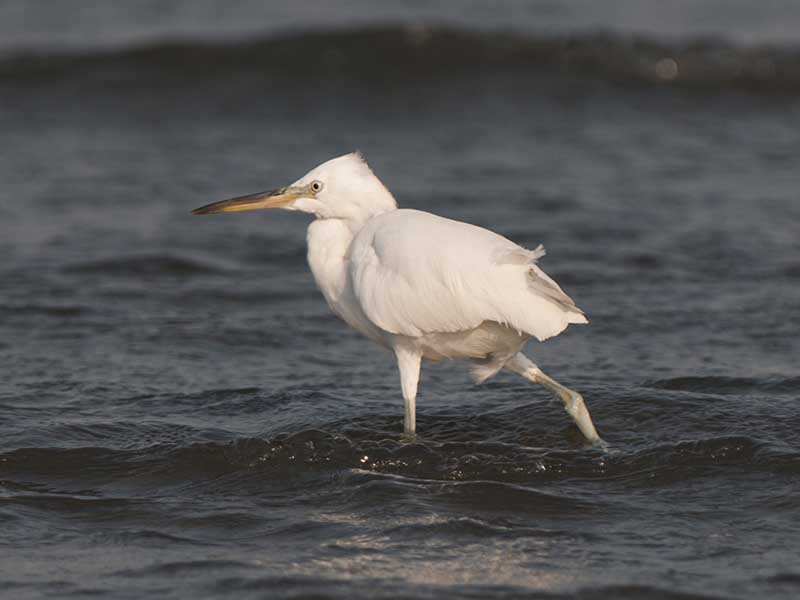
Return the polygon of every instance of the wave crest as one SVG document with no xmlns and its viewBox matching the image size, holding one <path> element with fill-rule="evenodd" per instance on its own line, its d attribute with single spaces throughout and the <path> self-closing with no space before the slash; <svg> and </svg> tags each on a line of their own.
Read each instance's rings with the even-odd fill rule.
<svg viewBox="0 0 800 600">
<path fill-rule="evenodd" d="M 166 83 L 180 84 L 246 76 L 261 78 L 283 74 L 282 85 L 305 85 L 307 76 L 357 78 L 361 83 L 384 85 L 389 81 L 509 72 L 515 74 L 559 73 L 584 78 L 597 78 L 622 83 L 662 84 L 703 90 L 800 93 L 800 48 L 783 46 L 744 47 L 717 39 L 701 39 L 672 43 L 641 36 L 604 33 L 539 36 L 505 32 L 484 32 L 446 27 L 389 25 L 351 30 L 319 31 L 267 37 L 235 43 L 213 43 L 201 41 L 164 41 L 144 46 L 111 50 L 19 54 L 0 60 L 0 82 L 51 79 L 89 75 L 103 83 L 112 80 L 119 85 L 159 77 Z"/>
<path fill-rule="evenodd" d="M 517 485 L 574 480 L 612 480 L 657 487 L 681 479 L 690 479 L 724 467 L 772 472 L 794 471 L 798 463 L 796 454 L 779 451 L 763 442 L 743 436 L 720 436 L 617 452 L 609 454 L 595 449 L 550 450 L 496 442 L 432 442 L 404 443 L 396 439 L 377 437 L 360 439 L 314 429 L 291 434 L 278 434 L 271 439 L 243 438 L 226 443 L 206 442 L 172 445 L 163 444 L 132 450 L 93 447 L 71 448 L 26 448 L 0 454 L 0 481 L 32 490 L 42 483 L 52 493 L 51 482 L 81 481 L 114 482 L 125 479 L 164 484 L 222 485 L 236 489 L 248 480 L 263 484 L 264 478 L 273 481 L 322 476 L 338 471 L 366 472 L 425 481 L 495 483 Z"/>
</svg>

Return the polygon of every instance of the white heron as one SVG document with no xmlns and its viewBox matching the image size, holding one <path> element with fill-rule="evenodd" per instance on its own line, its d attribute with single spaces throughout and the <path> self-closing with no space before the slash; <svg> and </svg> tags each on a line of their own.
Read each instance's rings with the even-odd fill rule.
<svg viewBox="0 0 800 600">
<path fill-rule="evenodd" d="M 219 201 L 193 210 L 194 215 L 277 208 L 308 213 L 316 217 L 307 230 L 308 261 L 316 283 L 333 312 L 361 334 L 392 351 L 397 359 L 404 402 L 404 431 L 407 436 L 415 436 L 415 402 L 422 359 L 471 359 L 473 379 L 480 383 L 504 368 L 548 389 L 562 400 L 565 408 L 589 442 L 602 444 L 581 395 L 550 378 L 521 351 L 531 336 L 541 341 L 559 334 L 571 323 L 587 323 L 586 317 L 569 296 L 536 263 L 546 253 L 541 245 L 530 251 L 489 230 L 417 210 L 398 208 L 393 196 L 372 171 L 360 154 L 354 152 L 322 163 L 288 187 Z"/>
</svg>

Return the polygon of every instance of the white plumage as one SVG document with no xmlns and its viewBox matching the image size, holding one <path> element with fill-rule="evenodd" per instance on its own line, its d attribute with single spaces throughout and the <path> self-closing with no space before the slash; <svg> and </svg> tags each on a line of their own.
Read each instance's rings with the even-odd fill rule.
<svg viewBox="0 0 800 600">
<path fill-rule="evenodd" d="M 563 331 L 569 323 L 587 323 L 586 319 L 572 301 L 535 263 L 544 250 L 528 251 L 499 235 L 482 228 L 415 210 L 399 209 L 372 218 L 356 235 L 350 250 L 349 273 L 355 295 L 368 318 L 380 328 L 394 334 L 418 337 L 430 332 L 458 332 L 473 329 L 485 321 L 493 321 L 543 341 Z"/>
<path fill-rule="evenodd" d="M 323 163 L 287 188 L 220 201 L 195 210 L 195 215 L 265 208 L 281 208 L 311 213 L 317 218 L 308 228 L 308 260 L 316 282 L 333 311 L 362 334 L 393 351 L 397 357 L 405 405 L 405 434 L 415 434 L 415 402 L 421 359 L 472 359 L 475 381 L 483 381 L 504 367 L 544 386 L 560 397 L 586 438 L 601 443 L 581 396 L 551 379 L 520 352 L 531 336 L 541 341 L 561 333 L 570 323 L 587 323 L 584 313 L 536 263 L 545 254 L 542 246 L 530 251 L 489 230 L 416 210 L 398 209 L 394 199 L 359 154 L 353 153 Z"/>
</svg>

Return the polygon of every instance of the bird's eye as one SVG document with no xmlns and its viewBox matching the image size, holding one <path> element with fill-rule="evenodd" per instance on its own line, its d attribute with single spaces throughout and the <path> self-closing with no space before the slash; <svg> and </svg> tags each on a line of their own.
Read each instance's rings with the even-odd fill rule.
<svg viewBox="0 0 800 600">
<path fill-rule="evenodd" d="M 322 182 L 314 180 L 310 185 L 310 189 L 314 192 L 316 193 L 322 190 L 323 186 Z"/>
</svg>

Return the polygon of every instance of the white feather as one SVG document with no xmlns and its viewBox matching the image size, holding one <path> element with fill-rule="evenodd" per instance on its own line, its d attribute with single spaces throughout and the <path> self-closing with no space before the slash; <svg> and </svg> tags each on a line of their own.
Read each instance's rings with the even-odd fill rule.
<svg viewBox="0 0 800 600">
<path fill-rule="evenodd" d="M 488 320 L 541 340 L 557 335 L 571 322 L 586 322 L 570 298 L 534 263 L 544 252 L 542 247 L 529 251 L 488 230 L 415 210 L 399 209 L 371 218 L 356 235 L 349 252 L 349 275 L 354 295 L 367 318 L 379 328 L 392 334 L 417 337 L 430 333 L 450 333 L 472 330 Z"/>
</svg>

